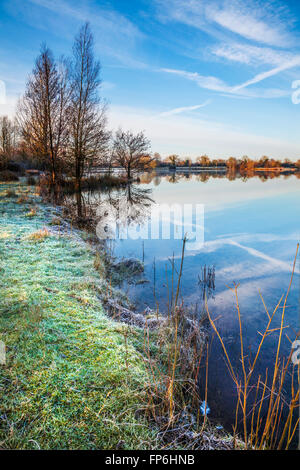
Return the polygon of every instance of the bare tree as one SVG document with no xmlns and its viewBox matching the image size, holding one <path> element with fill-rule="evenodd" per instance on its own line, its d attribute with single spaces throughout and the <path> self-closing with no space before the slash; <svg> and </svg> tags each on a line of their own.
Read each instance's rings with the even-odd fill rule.
<svg viewBox="0 0 300 470">
<path fill-rule="evenodd" d="M 1 116 L 0 119 L 0 166 L 4 168 L 7 162 L 12 155 L 15 148 L 16 131 L 16 127 L 13 121 L 12 121 L 6 116 Z"/>
<path fill-rule="evenodd" d="M 113 155 L 109 148 L 108 148 L 106 152 L 103 152 L 102 156 L 101 154 L 101 161 L 99 162 L 101 166 L 107 169 L 108 173 L 110 176 L 113 168 L 114 160 Z"/>
<path fill-rule="evenodd" d="M 67 122 L 67 110 L 69 106 L 69 100 L 70 92 L 68 84 L 68 68 L 66 62 L 62 60 L 58 67 L 55 62 L 52 53 L 44 44 L 40 54 L 36 60 L 35 66 L 27 83 L 24 96 L 19 103 L 17 113 L 17 118 L 26 147 L 31 154 L 43 161 L 51 173 L 51 189 L 56 195 L 56 189 L 59 170 L 65 150 L 68 133 Z"/>
<path fill-rule="evenodd" d="M 157 152 L 156 151 L 153 155 L 153 159 L 155 163 L 155 165 L 156 167 L 161 165 L 162 161 L 162 159 L 161 155 Z"/>
<path fill-rule="evenodd" d="M 106 106 L 99 97 L 99 91 L 101 83 L 100 76 L 101 67 L 99 62 L 95 60 L 93 48 L 93 36 L 88 23 L 85 23 L 75 38 L 73 49 L 73 57 L 71 65 L 71 87 L 72 91 L 71 106 L 71 117 L 70 140 L 69 155 L 72 168 L 72 174 L 75 179 L 75 185 L 77 200 L 77 209 L 78 217 L 82 217 L 81 183 L 85 172 L 92 166 L 101 161 L 101 155 L 107 151 L 107 147 L 110 136 L 106 129 Z"/>
<path fill-rule="evenodd" d="M 126 170 L 128 180 L 132 178 L 132 173 L 149 167 L 153 159 L 149 154 L 150 142 L 145 136 L 143 132 L 134 135 L 132 132 L 119 129 L 116 133 L 113 145 L 113 155 L 114 161 Z"/>
</svg>

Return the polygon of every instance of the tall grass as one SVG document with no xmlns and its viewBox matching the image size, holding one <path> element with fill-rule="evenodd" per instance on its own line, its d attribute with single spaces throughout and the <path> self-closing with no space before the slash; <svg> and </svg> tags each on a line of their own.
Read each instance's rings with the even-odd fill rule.
<svg viewBox="0 0 300 470">
<path fill-rule="evenodd" d="M 245 443 L 246 449 L 276 449 L 289 448 L 299 425 L 298 411 L 299 405 L 300 366 L 292 365 L 292 349 L 287 359 L 280 357 L 283 335 L 285 327 L 284 322 L 286 313 L 288 296 L 292 285 L 299 248 L 298 243 L 290 281 L 286 294 L 281 297 L 273 312 L 270 314 L 261 295 L 262 300 L 267 316 L 267 321 L 263 333 L 259 332 L 261 338 L 255 354 L 252 361 L 245 353 L 243 328 L 238 293 L 238 285 L 234 285 L 233 291 L 235 296 L 239 327 L 240 348 L 241 378 L 232 365 L 233 361 L 229 356 L 228 351 L 217 327 L 209 312 L 206 300 L 206 311 L 213 329 L 220 341 L 226 359 L 226 363 L 231 377 L 236 387 L 237 393 L 236 415 L 234 432 L 236 436 L 238 425 L 238 418 L 241 414 L 243 433 L 243 439 Z M 255 383 L 251 383 L 263 352 L 263 346 L 267 337 L 275 333 L 278 335 L 277 345 L 275 353 L 273 371 L 266 370 L 263 376 L 259 375 Z M 280 324 L 279 328 L 273 328 L 273 322 L 276 315 L 281 309 Z M 285 397 L 285 389 L 290 381 L 290 398 L 288 402 Z M 255 396 L 253 401 L 253 391 Z"/>
<path fill-rule="evenodd" d="M 164 447 L 169 449 L 180 448 L 190 448 L 199 449 L 206 448 L 202 438 L 204 432 L 212 434 L 208 429 L 210 425 L 206 418 L 206 411 L 204 417 L 200 417 L 199 407 L 201 403 L 199 392 L 198 382 L 201 369 L 206 369 L 205 375 L 207 380 L 208 358 L 207 337 L 202 324 L 203 319 L 197 319 L 185 308 L 184 304 L 180 299 L 180 291 L 183 269 L 186 239 L 183 240 L 181 261 L 179 271 L 175 269 L 174 258 L 171 262 L 172 267 L 171 284 L 167 281 L 168 291 L 170 295 L 168 312 L 168 316 L 161 319 L 161 325 L 157 331 L 152 332 L 146 323 L 144 330 L 144 350 L 145 362 L 149 371 L 149 376 L 151 380 L 148 385 L 148 406 L 146 412 L 160 429 L 159 437 Z M 221 436 L 213 444 L 217 447 L 226 448 Z M 156 349 L 153 349 L 153 344 L 156 344 Z"/>
</svg>

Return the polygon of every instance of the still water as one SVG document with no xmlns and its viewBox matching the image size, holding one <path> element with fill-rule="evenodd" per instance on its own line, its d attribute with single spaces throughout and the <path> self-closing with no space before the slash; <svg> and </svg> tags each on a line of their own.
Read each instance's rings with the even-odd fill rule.
<svg viewBox="0 0 300 470">
<path fill-rule="evenodd" d="M 146 177 L 140 184 L 133 186 L 129 195 L 126 190 L 113 193 L 127 199 L 134 209 L 131 224 L 139 225 L 142 230 L 147 223 L 147 212 L 154 204 L 204 205 L 204 243 L 194 243 L 185 253 L 181 286 L 181 296 L 185 305 L 201 314 L 203 307 L 203 270 L 205 266 L 215 277 L 206 292 L 211 317 L 217 319 L 217 324 L 234 365 L 239 366 L 240 347 L 236 305 L 234 293 L 228 288 L 235 283 L 239 284 L 238 292 L 245 340 L 245 348 L 249 355 L 255 350 L 261 338 L 258 332 L 263 330 L 267 320 L 267 316 L 260 294 L 271 314 L 282 294 L 287 292 L 297 245 L 300 238 L 300 227 L 299 210 L 300 194 L 299 181 L 295 176 L 274 178 L 265 180 L 255 177 L 244 181 L 240 178 L 231 181 L 226 178 L 210 178 L 204 182 L 198 174 L 187 177 Z M 154 308 L 158 302 L 160 310 L 166 312 L 172 272 L 171 260 L 175 259 L 175 267 L 179 269 L 182 246 L 182 239 L 168 240 L 136 239 L 117 240 L 112 243 L 113 254 L 119 258 L 137 258 L 145 262 L 144 282 L 123 286 L 141 311 L 147 306 Z M 210 345 L 208 401 L 212 417 L 231 427 L 235 406 L 235 388 L 229 376 L 218 340 L 212 334 Z M 299 262 L 297 262 L 295 274 L 287 305 L 285 324 L 285 333 L 293 340 L 299 328 Z M 275 333 L 268 338 L 262 360 L 258 366 L 261 373 L 268 367 L 272 368 L 277 337 Z M 285 334 L 281 354 L 287 356 L 292 348 Z"/>
</svg>

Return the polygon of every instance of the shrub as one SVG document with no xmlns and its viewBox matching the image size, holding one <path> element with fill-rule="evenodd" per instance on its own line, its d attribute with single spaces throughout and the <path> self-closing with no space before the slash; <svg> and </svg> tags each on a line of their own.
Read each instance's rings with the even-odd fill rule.
<svg viewBox="0 0 300 470">
<path fill-rule="evenodd" d="M 23 167 L 20 163 L 16 162 L 8 162 L 6 166 L 6 170 L 8 170 L 12 172 L 24 175 L 24 169 Z"/>
<path fill-rule="evenodd" d="M 14 181 L 18 181 L 19 179 L 17 175 L 9 170 L 5 170 L 0 172 L 0 181 L 5 182 Z"/>
<path fill-rule="evenodd" d="M 18 204 L 22 204 L 27 203 L 29 199 L 28 196 L 24 195 L 22 195 L 18 198 L 17 203 Z"/>
<path fill-rule="evenodd" d="M 34 208 L 26 214 L 26 217 L 31 218 L 35 217 L 37 214 L 37 210 Z"/>
<path fill-rule="evenodd" d="M 60 226 L 62 222 L 60 218 L 58 217 L 53 217 L 50 223 L 50 225 L 55 226 Z"/>
<path fill-rule="evenodd" d="M 9 189 L 9 190 L 6 191 L 6 197 L 11 198 L 17 197 L 17 195 L 14 190 Z"/>
</svg>

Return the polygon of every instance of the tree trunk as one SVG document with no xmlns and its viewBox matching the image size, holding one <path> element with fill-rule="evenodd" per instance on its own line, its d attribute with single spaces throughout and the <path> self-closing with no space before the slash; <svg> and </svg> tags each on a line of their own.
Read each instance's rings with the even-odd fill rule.
<svg viewBox="0 0 300 470">
<path fill-rule="evenodd" d="M 57 199 L 57 182 L 55 166 L 54 162 L 51 158 L 52 169 L 51 170 L 51 177 L 50 194 L 53 199 L 53 203 L 56 204 L 57 204 L 58 200 Z"/>
<path fill-rule="evenodd" d="M 78 183 L 76 180 L 75 187 L 76 202 L 77 208 L 77 214 L 78 218 L 82 218 L 82 195 L 81 184 L 80 180 Z"/>
</svg>

